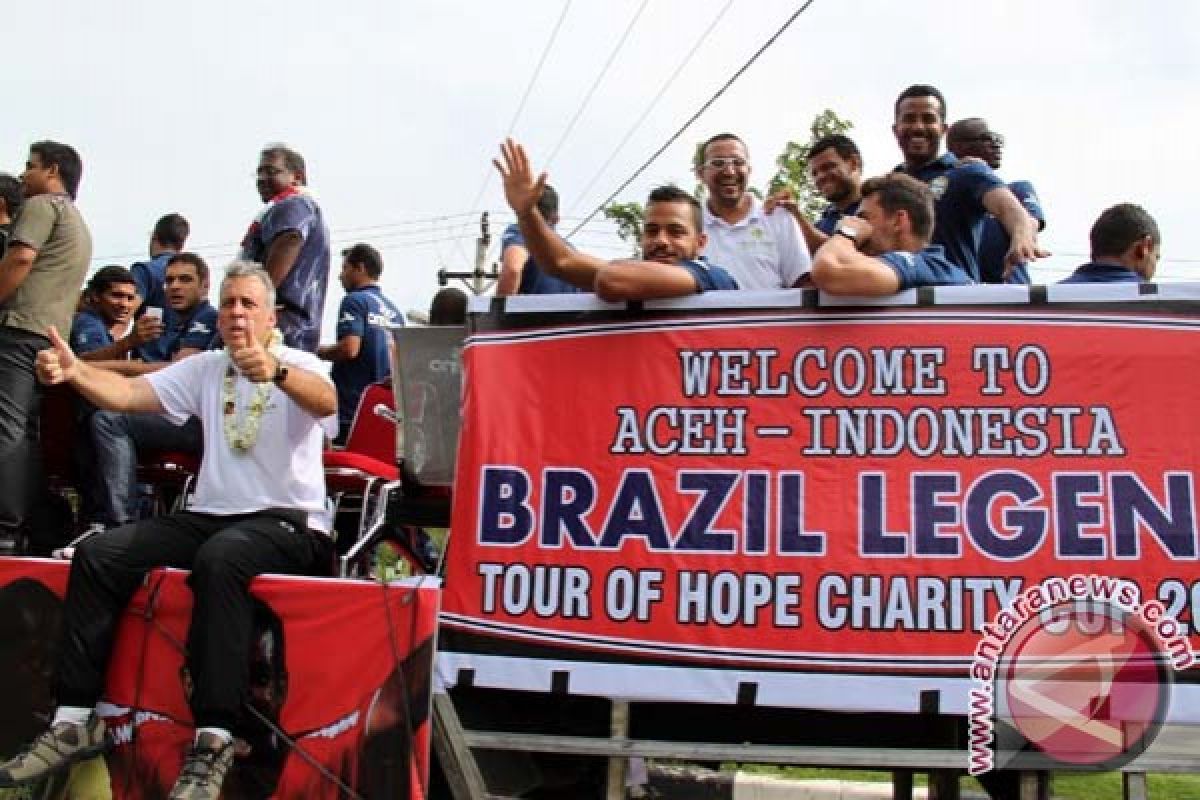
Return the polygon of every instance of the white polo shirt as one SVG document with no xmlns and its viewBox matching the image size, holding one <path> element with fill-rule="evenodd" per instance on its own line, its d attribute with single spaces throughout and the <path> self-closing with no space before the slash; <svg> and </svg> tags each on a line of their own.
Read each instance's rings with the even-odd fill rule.
<svg viewBox="0 0 1200 800">
<path fill-rule="evenodd" d="M 796 222 L 786 210 L 777 207 L 769 216 L 764 214 L 760 202 L 751 195 L 752 205 L 749 214 L 737 223 L 731 224 L 712 214 L 706 202 L 703 206 L 703 220 L 708 242 L 703 252 L 709 263 L 725 268 L 736 278 L 741 289 L 766 289 L 791 288 L 797 280 L 811 270 L 811 257 Z"/>
<path fill-rule="evenodd" d="M 246 452 L 235 450 L 226 439 L 224 429 L 224 405 L 222 397 L 226 367 L 230 362 L 224 349 L 194 354 L 146 376 L 170 420 L 181 426 L 192 415 L 199 417 L 203 430 L 204 450 L 191 511 L 223 515 L 251 513 L 274 507 L 308 511 L 309 528 L 329 532 L 322 451 L 325 437 L 337 435 L 337 414 L 318 419 L 295 403 L 277 386 L 270 387 L 255 444 Z M 310 353 L 283 346 L 279 359 L 284 363 L 323 376 L 322 364 Z M 256 386 L 239 374 L 234 384 L 237 411 L 244 413 Z"/>
</svg>

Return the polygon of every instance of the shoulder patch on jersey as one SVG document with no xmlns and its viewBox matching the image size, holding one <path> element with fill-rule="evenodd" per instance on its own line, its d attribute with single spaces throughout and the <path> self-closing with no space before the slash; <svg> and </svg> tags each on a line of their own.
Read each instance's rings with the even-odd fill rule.
<svg viewBox="0 0 1200 800">
<path fill-rule="evenodd" d="M 949 178 L 945 175 L 940 175 L 930 182 L 929 187 L 935 199 L 940 199 L 945 192 L 949 182 Z"/>
</svg>

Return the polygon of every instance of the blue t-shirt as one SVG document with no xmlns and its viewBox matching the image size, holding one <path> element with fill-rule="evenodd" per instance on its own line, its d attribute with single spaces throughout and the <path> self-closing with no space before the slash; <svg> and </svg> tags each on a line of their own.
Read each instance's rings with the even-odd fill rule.
<svg viewBox="0 0 1200 800">
<path fill-rule="evenodd" d="M 277 290 L 277 325 L 283 335 L 285 345 L 312 352 L 317 348 L 330 268 L 329 233 L 320 208 L 310 195 L 294 194 L 271 203 L 263 216 L 252 224 L 243 241 L 241 257 L 264 265 L 271 244 L 278 235 L 291 231 L 299 233 L 304 240 L 294 265 Z"/>
<path fill-rule="evenodd" d="M 876 256 L 894 270 L 900 281 L 900 290 L 927 286 L 968 285 L 974 282 L 966 271 L 946 258 L 943 248 L 938 245 L 930 245 L 918 253 L 903 251 L 895 251 Z"/>
<path fill-rule="evenodd" d="M 186 315 L 182 316 L 168 305 L 163 312 L 164 333 L 159 337 L 138 347 L 138 355 L 144 362 L 169 362 L 181 348 L 193 348 L 199 350 L 207 350 L 213 348 L 217 335 L 216 323 L 217 311 L 207 300 L 203 300 Z"/>
<path fill-rule="evenodd" d="M 861 205 L 861 200 L 851 204 L 844 211 L 834 204 L 829 204 L 824 210 L 814 227 L 826 235 L 833 235 L 838 224 L 844 217 L 856 215 Z"/>
<path fill-rule="evenodd" d="M 1145 282 L 1144 278 L 1137 272 L 1123 265 L 1097 262 L 1089 262 L 1077 268 L 1075 272 L 1060 282 L 1067 284 L 1092 283 L 1138 283 Z"/>
<path fill-rule="evenodd" d="M 172 252 L 162 252 L 148 261 L 134 263 L 130 268 L 135 280 L 138 294 L 142 299 L 142 304 L 139 309 L 139 314 L 149 307 L 167 308 L 164 285 L 167 263 L 176 254 Z"/>
<path fill-rule="evenodd" d="M 86 309 L 75 314 L 73 320 L 69 338 L 70 347 L 75 353 L 80 354 L 88 353 L 114 343 L 108 324 L 99 313 L 91 309 Z"/>
<path fill-rule="evenodd" d="M 895 168 L 928 184 L 935 198 L 935 226 L 932 242 L 943 246 L 947 259 L 963 268 L 976 283 L 980 280 L 979 252 L 984 220 L 987 215 L 982 199 L 987 192 L 1004 185 L 991 169 L 983 164 L 974 162 L 960 163 L 950 152 L 911 172 L 904 164 Z"/>
<path fill-rule="evenodd" d="M 524 264 L 518 289 L 518 294 L 553 294 L 582 293 L 584 290 L 558 278 L 545 274 L 530 256 Z M 525 241 L 517 224 L 511 224 L 503 231 L 501 245 L 501 255 L 509 247 L 515 245 L 526 247 Z"/>
<path fill-rule="evenodd" d="M 679 261 L 679 265 L 691 273 L 697 284 L 697 292 L 719 290 L 735 290 L 739 288 L 737 282 L 731 274 L 722 267 L 709 264 L 704 258 L 694 260 Z"/>
<path fill-rule="evenodd" d="M 348 434 L 362 394 L 367 386 L 388 377 L 391 373 L 389 342 L 392 334 L 381 324 L 403 325 L 403 316 L 397 307 L 383 295 L 378 285 L 370 285 L 348 292 L 339 306 L 336 334 L 338 339 L 348 336 L 360 337 L 360 349 L 356 359 L 334 362 L 330 374 L 336 386 L 338 401 L 339 441 L 343 441 Z"/>
<path fill-rule="evenodd" d="M 980 263 L 982 282 L 990 283 L 1029 284 L 1031 281 L 1026 264 L 1017 265 L 1007 279 L 1004 278 L 1004 261 L 1011 243 L 1010 237 L 997 218 L 989 214 L 985 219 L 980 248 Z M 1009 188 L 1030 215 L 1038 221 L 1040 230 L 1045 227 L 1045 216 L 1034 187 L 1027 181 L 1018 181 L 1007 184 Z"/>
</svg>

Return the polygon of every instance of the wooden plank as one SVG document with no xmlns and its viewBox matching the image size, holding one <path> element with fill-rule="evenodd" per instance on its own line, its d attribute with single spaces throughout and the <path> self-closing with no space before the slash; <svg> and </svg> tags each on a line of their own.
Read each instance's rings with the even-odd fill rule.
<svg viewBox="0 0 1200 800">
<path fill-rule="evenodd" d="M 627 758 L 614 756 L 609 758 L 607 767 L 606 790 L 606 800 L 624 800 Z M 627 739 L 629 728 L 629 705 L 627 701 L 613 700 L 611 711 L 610 732 L 613 739 Z"/>
<path fill-rule="evenodd" d="M 448 694 L 434 692 L 433 698 L 433 745 L 454 800 L 485 800 L 487 796 L 485 785 L 477 764 L 468 746 L 467 737 Z"/>
<path fill-rule="evenodd" d="M 965 763 L 965 755 L 961 750 L 937 749 L 829 747 L 709 743 L 613 738 L 562 736 L 491 731 L 466 731 L 466 742 L 471 748 L 480 749 L 564 753 L 581 755 L 687 759 L 707 761 L 734 761 L 888 769 L 961 769 Z"/>
</svg>

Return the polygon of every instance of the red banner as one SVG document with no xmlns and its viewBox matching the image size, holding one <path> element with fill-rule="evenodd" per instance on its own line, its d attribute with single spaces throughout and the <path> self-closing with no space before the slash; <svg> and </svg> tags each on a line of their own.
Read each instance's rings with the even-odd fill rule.
<svg viewBox="0 0 1200 800">
<path fill-rule="evenodd" d="M 418 798 L 427 796 L 431 678 L 439 590 L 435 581 L 408 585 L 267 576 L 255 580 L 255 645 L 249 666 L 254 716 L 267 721 L 251 725 L 250 754 L 237 758 L 225 784 L 225 796 L 292 798 Z M 110 664 L 106 697 L 98 708 L 117 746 L 105 757 L 71 773 L 69 796 L 164 797 L 174 782 L 194 733 L 186 698 L 183 650 L 191 608 L 191 594 L 182 571 L 156 570 L 133 599 L 120 625 Z M 52 704 L 48 687 L 57 646 L 68 567 L 66 563 L 27 559 L 0 559 L 0 601 L 15 635 L 3 638 L 3 685 L 12 696 L 2 702 L 3 754 L 10 754 L 39 731 Z"/>
<path fill-rule="evenodd" d="M 1131 579 L 1146 602 L 1157 599 L 1200 646 L 1196 469 L 1200 461 L 1200 308 L 1137 307 L 992 310 L 966 307 L 714 312 L 569 321 L 534 313 L 480 316 L 464 355 L 467 380 L 444 614 L 449 666 L 477 666 L 487 655 L 784 672 L 965 677 L 982 632 L 1024 589 L 1047 578 L 1080 575 Z M 673 677 L 637 691 L 664 698 L 682 690 Z"/>
</svg>

